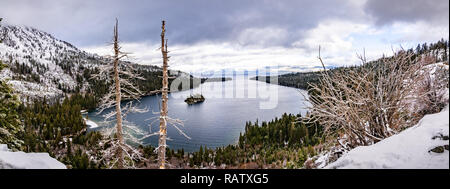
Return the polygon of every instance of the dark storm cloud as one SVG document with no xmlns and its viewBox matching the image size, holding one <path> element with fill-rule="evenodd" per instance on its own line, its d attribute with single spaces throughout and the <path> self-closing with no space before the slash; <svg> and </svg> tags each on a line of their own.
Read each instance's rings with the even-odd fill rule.
<svg viewBox="0 0 450 189">
<path fill-rule="evenodd" d="M 59 38 L 73 43 L 77 46 L 103 45 L 111 40 L 114 17 L 119 19 L 120 39 L 127 42 L 137 42 L 148 41 L 154 43 L 159 41 L 161 19 L 167 20 L 169 44 L 192 44 L 205 41 L 218 42 L 229 42 L 244 45 L 275 46 L 289 46 L 295 41 L 303 38 L 304 32 L 315 27 L 322 21 L 328 19 L 341 19 L 354 22 L 371 23 L 365 12 L 371 15 L 380 26 L 396 21 L 437 20 L 448 20 L 448 0 L 394 0 L 368 0 L 363 10 L 360 5 L 361 1 L 347 0 L 206 0 L 172 0 L 168 1 L 158 0 L 90 0 L 0 0 L 0 17 L 4 17 L 6 23 L 20 25 L 29 25 L 48 32 Z"/>
<path fill-rule="evenodd" d="M 267 45 L 289 45 L 295 39 L 301 38 L 301 31 L 307 30 L 317 25 L 320 20 L 331 18 L 359 18 L 358 13 L 352 3 L 345 1 L 309 0 L 301 1 L 291 0 L 285 1 L 265 0 L 229 0 L 225 1 L 211 0 L 182 0 L 160 1 L 141 1 L 137 0 L 125 1 L 110 1 L 102 0 L 90 1 L 68 0 L 55 1 L 45 0 L 38 1 L 2 0 L 0 4 L 0 16 L 5 18 L 7 23 L 29 25 L 49 32 L 60 38 L 81 46 L 100 45 L 107 42 L 111 39 L 112 29 L 115 17 L 119 18 L 121 37 L 123 41 L 131 42 L 148 41 L 155 42 L 159 40 L 160 24 L 161 19 L 166 19 L 169 41 L 173 44 L 191 44 L 203 41 L 236 41 L 243 30 L 254 28 L 279 28 L 290 32 L 280 34 L 280 40 L 273 40 L 262 44 Z"/>
<path fill-rule="evenodd" d="M 368 0 L 365 5 L 365 11 L 376 19 L 376 24 L 381 25 L 391 24 L 396 21 L 413 22 L 417 21 L 421 21 L 430 22 L 438 24 L 448 24 L 449 20 L 449 0 Z"/>
</svg>

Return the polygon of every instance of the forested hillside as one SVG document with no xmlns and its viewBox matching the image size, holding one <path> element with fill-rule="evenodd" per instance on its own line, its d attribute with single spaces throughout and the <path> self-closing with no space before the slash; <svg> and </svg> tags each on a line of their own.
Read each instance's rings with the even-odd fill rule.
<svg viewBox="0 0 450 189">
<path fill-rule="evenodd" d="M 92 75 L 98 74 L 100 65 L 111 63 L 112 59 L 83 51 L 68 43 L 58 39 L 47 33 L 34 28 L 7 25 L 1 27 L 0 34 L 3 42 L 0 46 L 0 58 L 8 67 L 4 68 L 0 75 L 3 78 L 9 78 L 8 83 L 12 84 L 22 101 L 37 98 L 41 99 L 46 96 L 48 100 L 60 99 L 66 94 L 81 93 L 90 93 L 98 98 L 106 93 L 111 81 L 99 80 L 93 79 Z M 133 80 L 138 87 L 147 95 L 154 94 L 155 91 L 161 89 L 161 77 L 162 72 L 161 68 L 154 66 L 133 64 L 132 62 L 123 62 L 130 65 L 146 80 Z M 179 71 L 171 71 L 171 76 L 178 77 L 184 80 L 191 80 L 192 88 L 198 85 L 201 81 L 193 82 L 192 81 L 196 79 L 187 74 Z"/>
</svg>

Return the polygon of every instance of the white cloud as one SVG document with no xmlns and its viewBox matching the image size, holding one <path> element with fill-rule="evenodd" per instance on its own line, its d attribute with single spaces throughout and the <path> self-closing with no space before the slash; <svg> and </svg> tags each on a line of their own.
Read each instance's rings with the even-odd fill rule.
<svg viewBox="0 0 450 189">
<path fill-rule="evenodd" d="M 293 43 L 293 45 L 309 49 L 318 49 L 318 46 L 321 45 L 324 51 L 328 52 L 329 54 L 333 54 L 352 50 L 352 46 L 353 40 L 350 35 L 354 33 L 360 33 L 364 31 L 369 27 L 368 25 L 353 23 L 348 21 L 334 20 L 328 20 L 321 23 L 316 27 L 306 32 L 305 36 L 300 40 Z"/>
<path fill-rule="evenodd" d="M 393 24 L 391 29 L 391 33 L 396 36 L 395 42 L 403 43 L 412 41 L 417 42 L 417 41 L 426 42 L 435 42 L 444 37 L 448 38 L 449 30 L 449 25 L 434 25 L 430 23 L 420 21 L 413 23 L 397 22 Z"/>
<path fill-rule="evenodd" d="M 223 69 L 246 70 L 252 71 L 269 66 L 296 66 L 311 67 L 319 65 L 315 57 L 306 57 L 302 55 L 302 49 L 295 48 L 275 47 L 260 48 L 252 47 L 245 47 L 238 44 L 222 43 L 218 44 L 208 43 L 193 45 L 194 46 L 180 45 L 169 47 L 170 63 L 170 68 L 189 72 L 216 71 Z M 122 50 L 126 52 L 132 52 L 133 61 L 141 64 L 161 65 L 161 52 L 158 50 L 159 46 L 145 43 L 122 43 Z M 101 55 L 108 55 L 112 52 L 111 47 L 87 47 L 82 49 L 88 52 L 95 53 Z"/>
<path fill-rule="evenodd" d="M 435 42 L 448 34 L 448 27 L 433 27 L 421 22 L 407 24 L 403 23 L 396 23 L 390 26 L 379 28 L 370 23 L 357 23 L 345 20 L 330 19 L 319 23 L 316 27 L 306 31 L 298 31 L 298 40 L 289 45 L 264 45 L 269 42 L 284 41 L 288 35 L 286 30 L 272 27 L 246 29 L 241 32 L 238 41 L 226 42 L 205 42 L 188 45 L 179 45 L 169 46 L 170 63 L 171 69 L 179 70 L 196 73 L 208 71 L 218 71 L 225 69 L 241 71 L 245 70 L 252 71 L 266 67 L 280 67 L 279 70 L 290 71 L 301 71 L 316 70 L 320 64 L 317 58 L 319 44 L 322 48 L 321 55 L 326 65 L 331 66 L 346 66 L 360 64 L 356 55 L 364 52 L 369 61 L 392 53 L 391 47 L 397 50 L 401 45 L 406 48 L 415 47 L 416 43 L 429 42 Z M 151 44 L 147 42 L 140 43 L 122 43 L 122 50 L 126 52 L 133 52 L 131 61 L 141 64 L 161 65 L 161 53 L 158 49 L 160 44 Z M 83 50 L 102 55 L 111 54 L 111 47 L 101 46 L 103 47 L 87 47 Z"/>
</svg>

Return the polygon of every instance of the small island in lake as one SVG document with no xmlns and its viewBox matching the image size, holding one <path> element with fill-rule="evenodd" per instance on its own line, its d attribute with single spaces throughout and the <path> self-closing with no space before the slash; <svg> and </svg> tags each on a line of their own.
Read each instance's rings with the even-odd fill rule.
<svg viewBox="0 0 450 189">
<path fill-rule="evenodd" d="M 190 105 L 203 102 L 205 99 L 203 95 L 201 94 L 196 94 L 194 95 L 190 95 L 185 101 L 186 103 Z"/>
</svg>

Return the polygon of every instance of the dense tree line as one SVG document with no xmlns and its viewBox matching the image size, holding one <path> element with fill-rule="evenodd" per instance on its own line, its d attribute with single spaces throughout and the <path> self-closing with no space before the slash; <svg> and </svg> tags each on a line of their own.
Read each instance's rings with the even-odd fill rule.
<svg viewBox="0 0 450 189">
<path fill-rule="evenodd" d="M 53 157 L 74 168 L 100 168 L 102 165 L 89 160 L 85 152 L 88 149 L 92 150 L 96 148 L 99 140 L 103 137 L 100 133 L 95 131 L 86 133 L 86 125 L 81 114 L 82 107 L 87 109 L 91 106 L 90 101 L 94 101 L 90 95 L 86 98 L 80 94 L 76 94 L 69 97 L 65 97 L 62 102 L 49 103 L 46 99 L 40 100 L 36 100 L 32 103 L 27 105 L 22 104 L 17 108 L 25 128 L 23 136 L 24 144 L 22 149 L 27 152 L 47 152 Z"/>
<path fill-rule="evenodd" d="M 302 72 L 298 73 L 293 73 L 285 74 L 278 76 L 257 76 L 253 78 L 252 79 L 269 83 L 271 83 L 271 79 L 272 81 L 274 80 L 270 78 L 273 77 L 278 77 L 277 79 L 278 83 L 272 83 L 290 87 L 293 87 L 306 90 L 308 89 L 309 83 L 317 83 L 320 77 L 320 73 L 316 72 Z"/>
<path fill-rule="evenodd" d="M 257 120 L 255 123 L 247 122 L 245 127 L 245 131 L 244 135 L 241 135 L 239 139 L 239 145 L 242 149 L 245 146 L 266 145 L 270 145 L 278 147 L 290 146 L 288 147 L 307 145 L 311 145 L 315 144 L 319 142 L 316 136 L 320 136 L 321 130 L 320 126 L 316 123 L 306 124 L 300 121 L 302 119 L 301 115 L 293 115 L 284 113 L 281 118 L 276 118 L 272 121 L 268 122 L 263 122 L 260 126 Z"/>
<path fill-rule="evenodd" d="M 86 128 L 86 126 L 82 118 L 81 113 L 81 105 L 76 105 L 72 106 L 67 98 L 62 104 L 58 102 L 51 105 L 45 100 L 35 100 L 34 103 L 27 106 L 23 105 L 19 108 L 19 111 L 22 115 L 24 124 L 26 129 L 31 129 L 34 131 L 38 131 L 36 134 L 41 137 L 45 140 L 53 140 L 57 138 L 56 136 L 62 136 L 80 132 L 81 131 Z M 29 134 L 35 134 L 32 132 L 26 132 Z"/>
<path fill-rule="evenodd" d="M 232 80 L 232 78 L 230 77 L 213 77 L 209 78 L 201 78 L 201 83 L 210 82 L 223 82 Z"/>
<path fill-rule="evenodd" d="M 444 61 L 448 61 L 448 52 L 449 44 L 448 40 L 444 40 L 442 37 L 442 39 L 435 43 L 426 44 L 428 43 L 418 44 L 417 47 L 413 50 L 412 48 L 407 50 L 409 51 L 407 52 L 413 52 L 417 54 L 418 55 L 433 52 L 433 54 L 438 62 Z M 442 51 L 444 52 L 440 52 L 440 50 Z"/>
<path fill-rule="evenodd" d="M 71 95 L 70 96 L 70 97 L 66 95 L 64 99 L 68 99 L 66 103 L 67 103 L 71 106 L 75 106 L 79 105 L 80 106 L 82 110 L 93 111 L 97 106 L 97 98 L 92 94 L 88 93 L 84 94 L 79 93 L 75 93 Z"/>
</svg>

